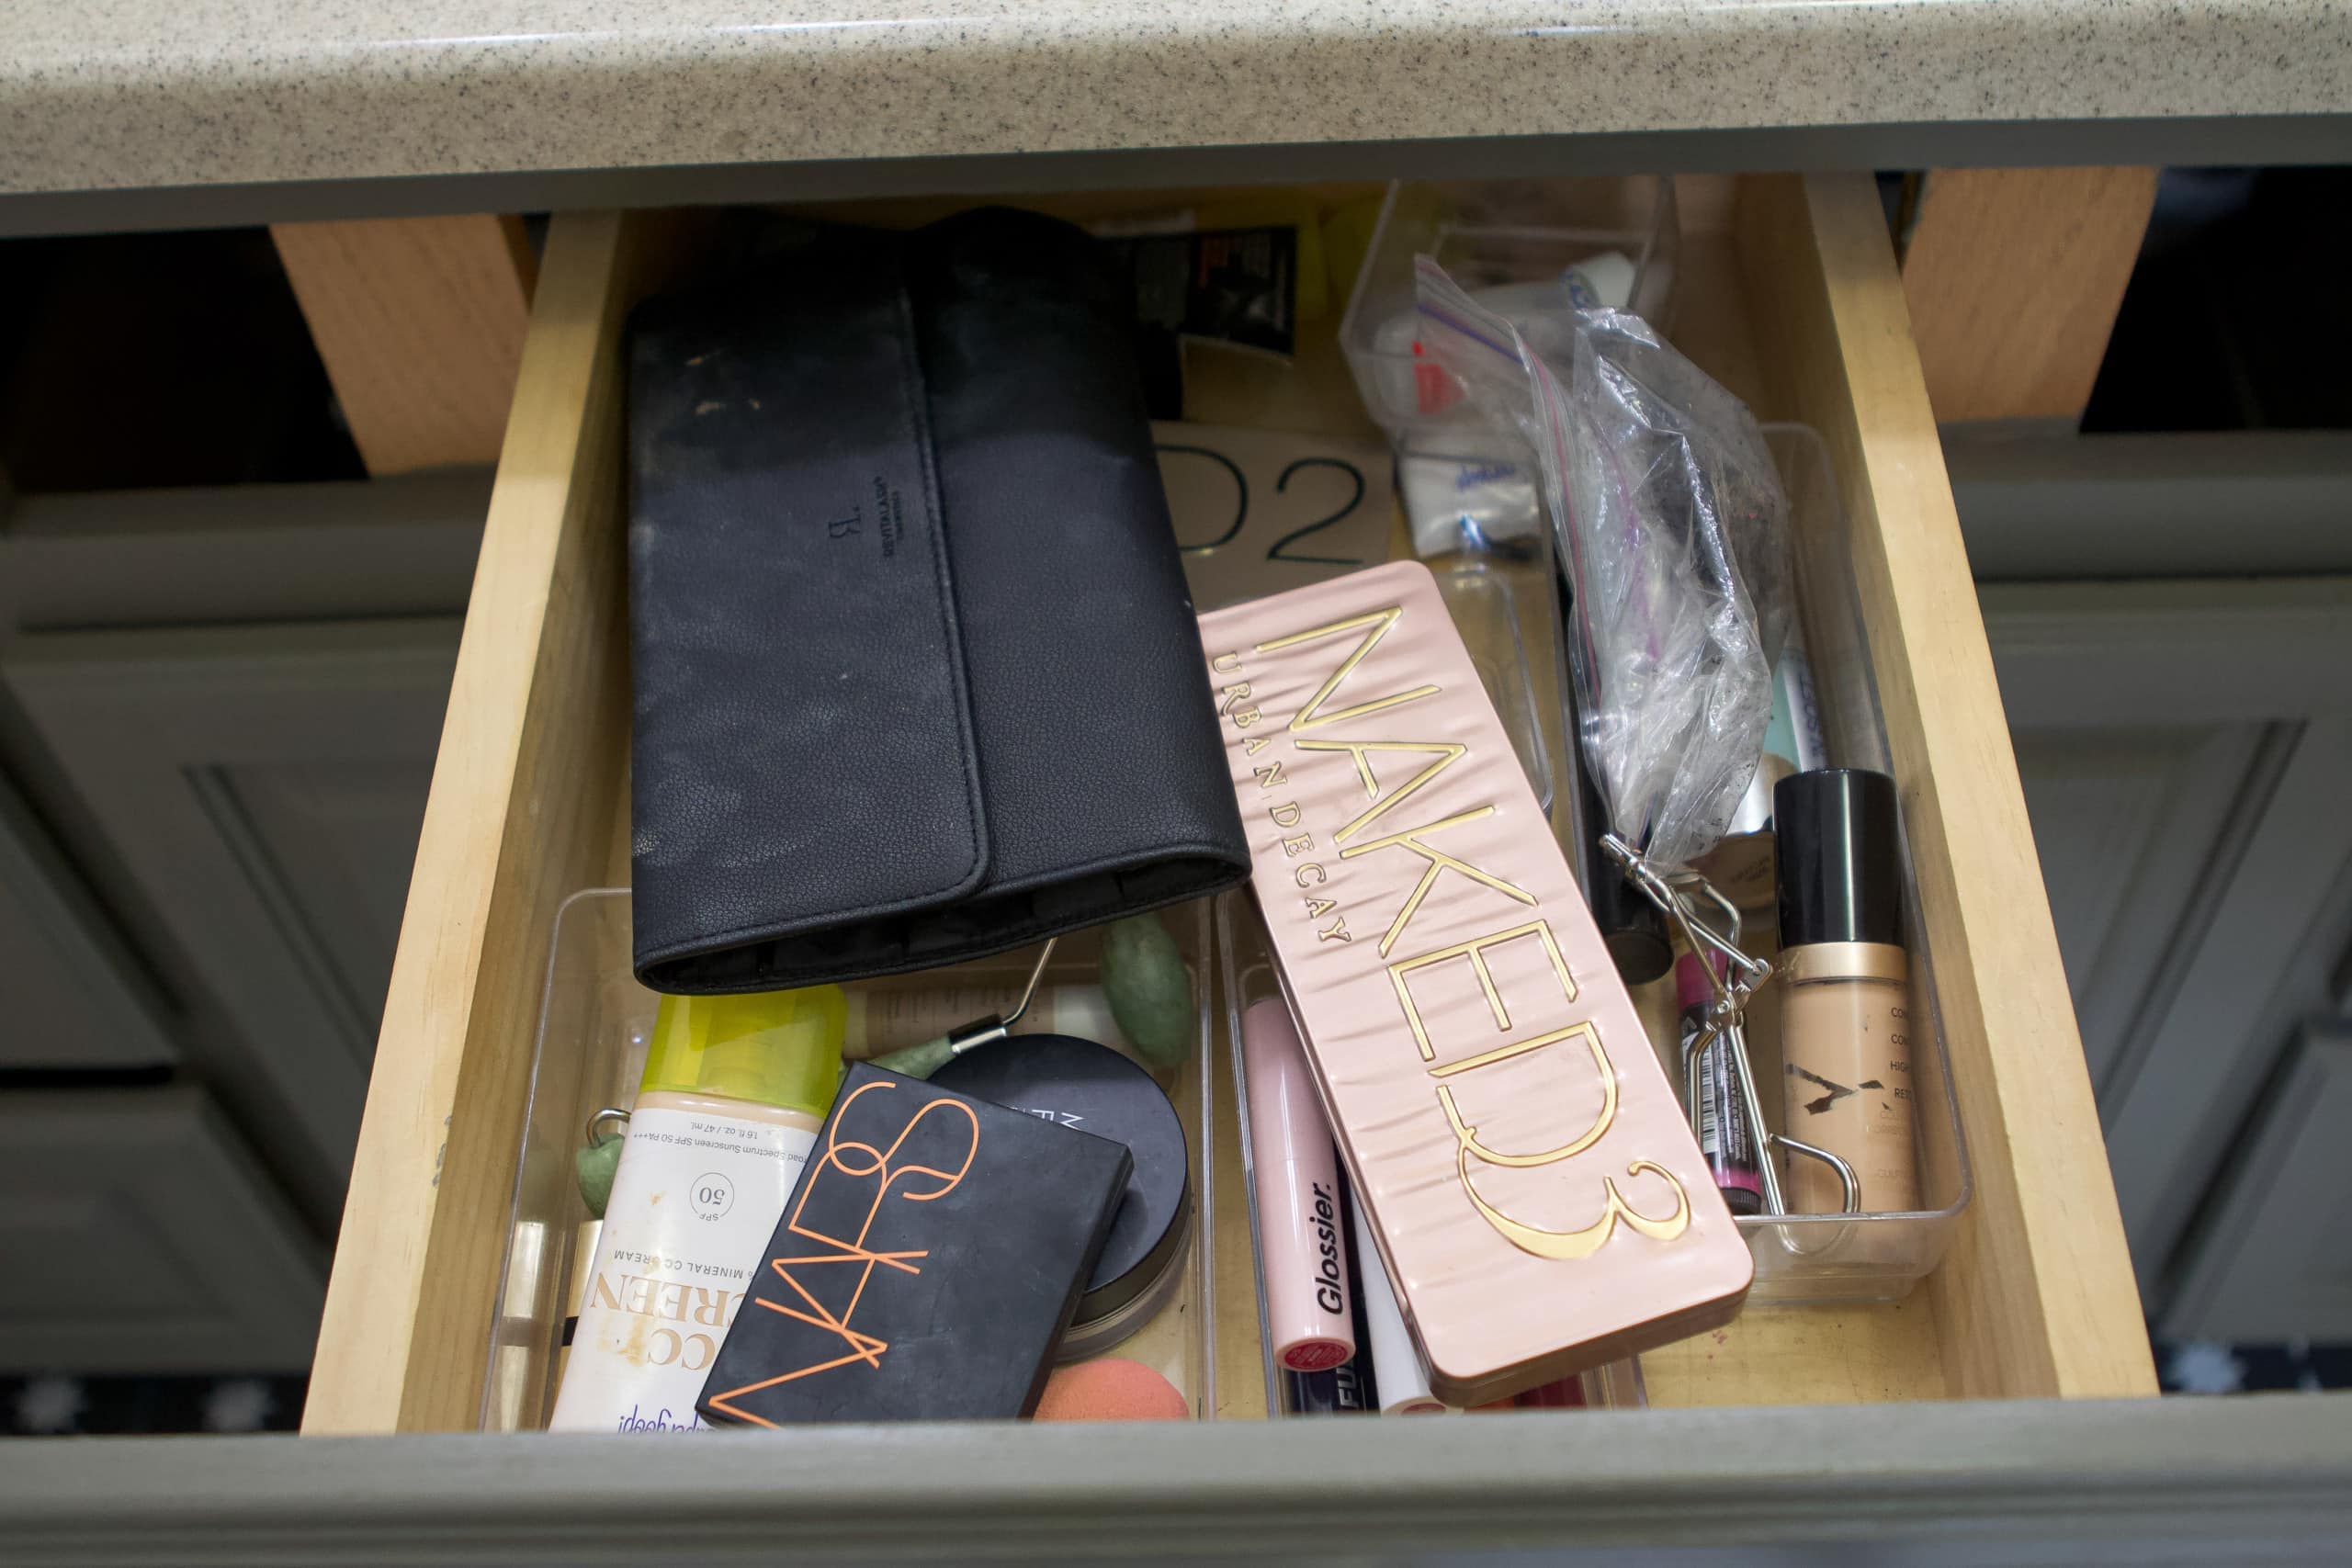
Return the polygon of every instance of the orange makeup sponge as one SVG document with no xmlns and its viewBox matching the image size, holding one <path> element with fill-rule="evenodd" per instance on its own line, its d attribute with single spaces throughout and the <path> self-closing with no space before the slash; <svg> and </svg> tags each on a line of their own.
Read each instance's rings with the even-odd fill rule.
<svg viewBox="0 0 2352 1568">
<path fill-rule="evenodd" d="M 1036 1420 L 1089 1422 L 1191 1419 L 1192 1412 L 1187 1398 L 1160 1373 L 1138 1362 L 1122 1358 L 1103 1357 L 1057 1369 L 1050 1374 L 1035 1415 Z"/>
</svg>

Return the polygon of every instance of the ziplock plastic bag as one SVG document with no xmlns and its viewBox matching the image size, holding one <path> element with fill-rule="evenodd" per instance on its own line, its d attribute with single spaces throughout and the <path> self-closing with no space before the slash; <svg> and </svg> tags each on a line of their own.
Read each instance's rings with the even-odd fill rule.
<svg viewBox="0 0 2352 1568">
<path fill-rule="evenodd" d="M 1570 655 L 1582 745 L 1617 832 L 1657 864 L 1677 866 L 1709 850 L 1722 838 L 1757 765 L 1771 705 L 1771 673 L 1792 619 L 1786 496 L 1755 421 L 1744 404 L 1657 337 L 1639 317 L 1600 309 L 1504 317 L 1476 303 L 1428 255 L 1416 263 L 1422 349 L 1459 378 L 1486 416 L 1517 428 L 1535 451 L 1558 548 L 1574 592 Z"/>
</svg>

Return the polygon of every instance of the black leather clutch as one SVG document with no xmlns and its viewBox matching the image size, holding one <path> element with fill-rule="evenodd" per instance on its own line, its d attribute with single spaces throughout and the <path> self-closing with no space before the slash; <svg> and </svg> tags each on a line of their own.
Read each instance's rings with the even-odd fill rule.
<svg viewBox="0 0 2352 1568">
<path fill-rule="evenodd" d="M 684 993 L 763 990 L 928 967 L 989 953 L 1238 884 L 1250 867 L 1140 397 L 1125 303 L 1087 235 L 1035 214 L 983 209 L 908 234 L 820 227 L 746 277 L 646 302 L 631 320 L 628 376 L 635 967 L 650 987 Z"/>
</svg>

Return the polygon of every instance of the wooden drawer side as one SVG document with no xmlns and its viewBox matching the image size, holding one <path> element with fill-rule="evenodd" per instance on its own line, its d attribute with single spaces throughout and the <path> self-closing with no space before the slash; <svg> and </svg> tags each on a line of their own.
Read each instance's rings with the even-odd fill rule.
<svg viewBox="0 0 2352 1568">
<path fill-rule="evenodd" d="M 623 785 L 628 694 L 622 607 L 619 327 L 634 225 L 614 213 L 559 217 L 552 228 L 486 526 L 397 953 L 303 1423 L 311 1434 L 469 1428 L 474 1425 L 549 931 L 560 898 L 602 878 Z"/>
<path fill-rule="evenodd" d="M 2098 1119 L 1993 668 L 1883 211 L 1868 175 L 1835 175 L 1745 180 L 1738 216 L 1740 251 L 1777 414 L 1812 423 L 1826 440 L 1838 472 L 1883 716 L 1896 770 L 1977 1189 L 1966 1221 L 1930 1285 L 1951 1393 L 1958 1397 L 2102 1396 L 2155 1393 L 2154 1373 Z"/>
</svg>

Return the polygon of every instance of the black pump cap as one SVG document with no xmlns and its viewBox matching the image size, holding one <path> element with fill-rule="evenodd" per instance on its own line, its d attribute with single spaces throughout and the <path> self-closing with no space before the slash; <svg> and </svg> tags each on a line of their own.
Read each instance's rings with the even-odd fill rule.
<svg viewBox="0 0 2352 1568">
<path fill-rule="evenodd" d="M 1823 770 L 1791 774 L 1779 781 L 1773 791 L 1781 946 L 1787 948 L 1824 942 L 1863 942 L 1902 945 L 1901 866 L 1896 790 L 1889 775 L 1863 770 Z"/>
<path fill-rule="evenodd" d="M 1652 983 L 1670 971 L 1674 956 L 1665 916 L 1625 879 L 1600 845 L 1598 825 L 1607 820 L 1599 791 L 1578 749 L 1576 773 L 1580 797 L 1577 818 L 1593 836 L 1587 843 L 1579 876 L 1606 949 L 1624 983 L 1634 987 Z"/>
<path fill-rule="evenodd" d="M 1674 955 L 1664 915 L 1620 876 L 1596 843 L 1592 852 L 1604 869 L 1595 877 L 1590 904 L 1605 947 L 1622 978 L 1628 986 L 1643 986 L 1657 980 L 1670 970 Z"/>
</svg>

